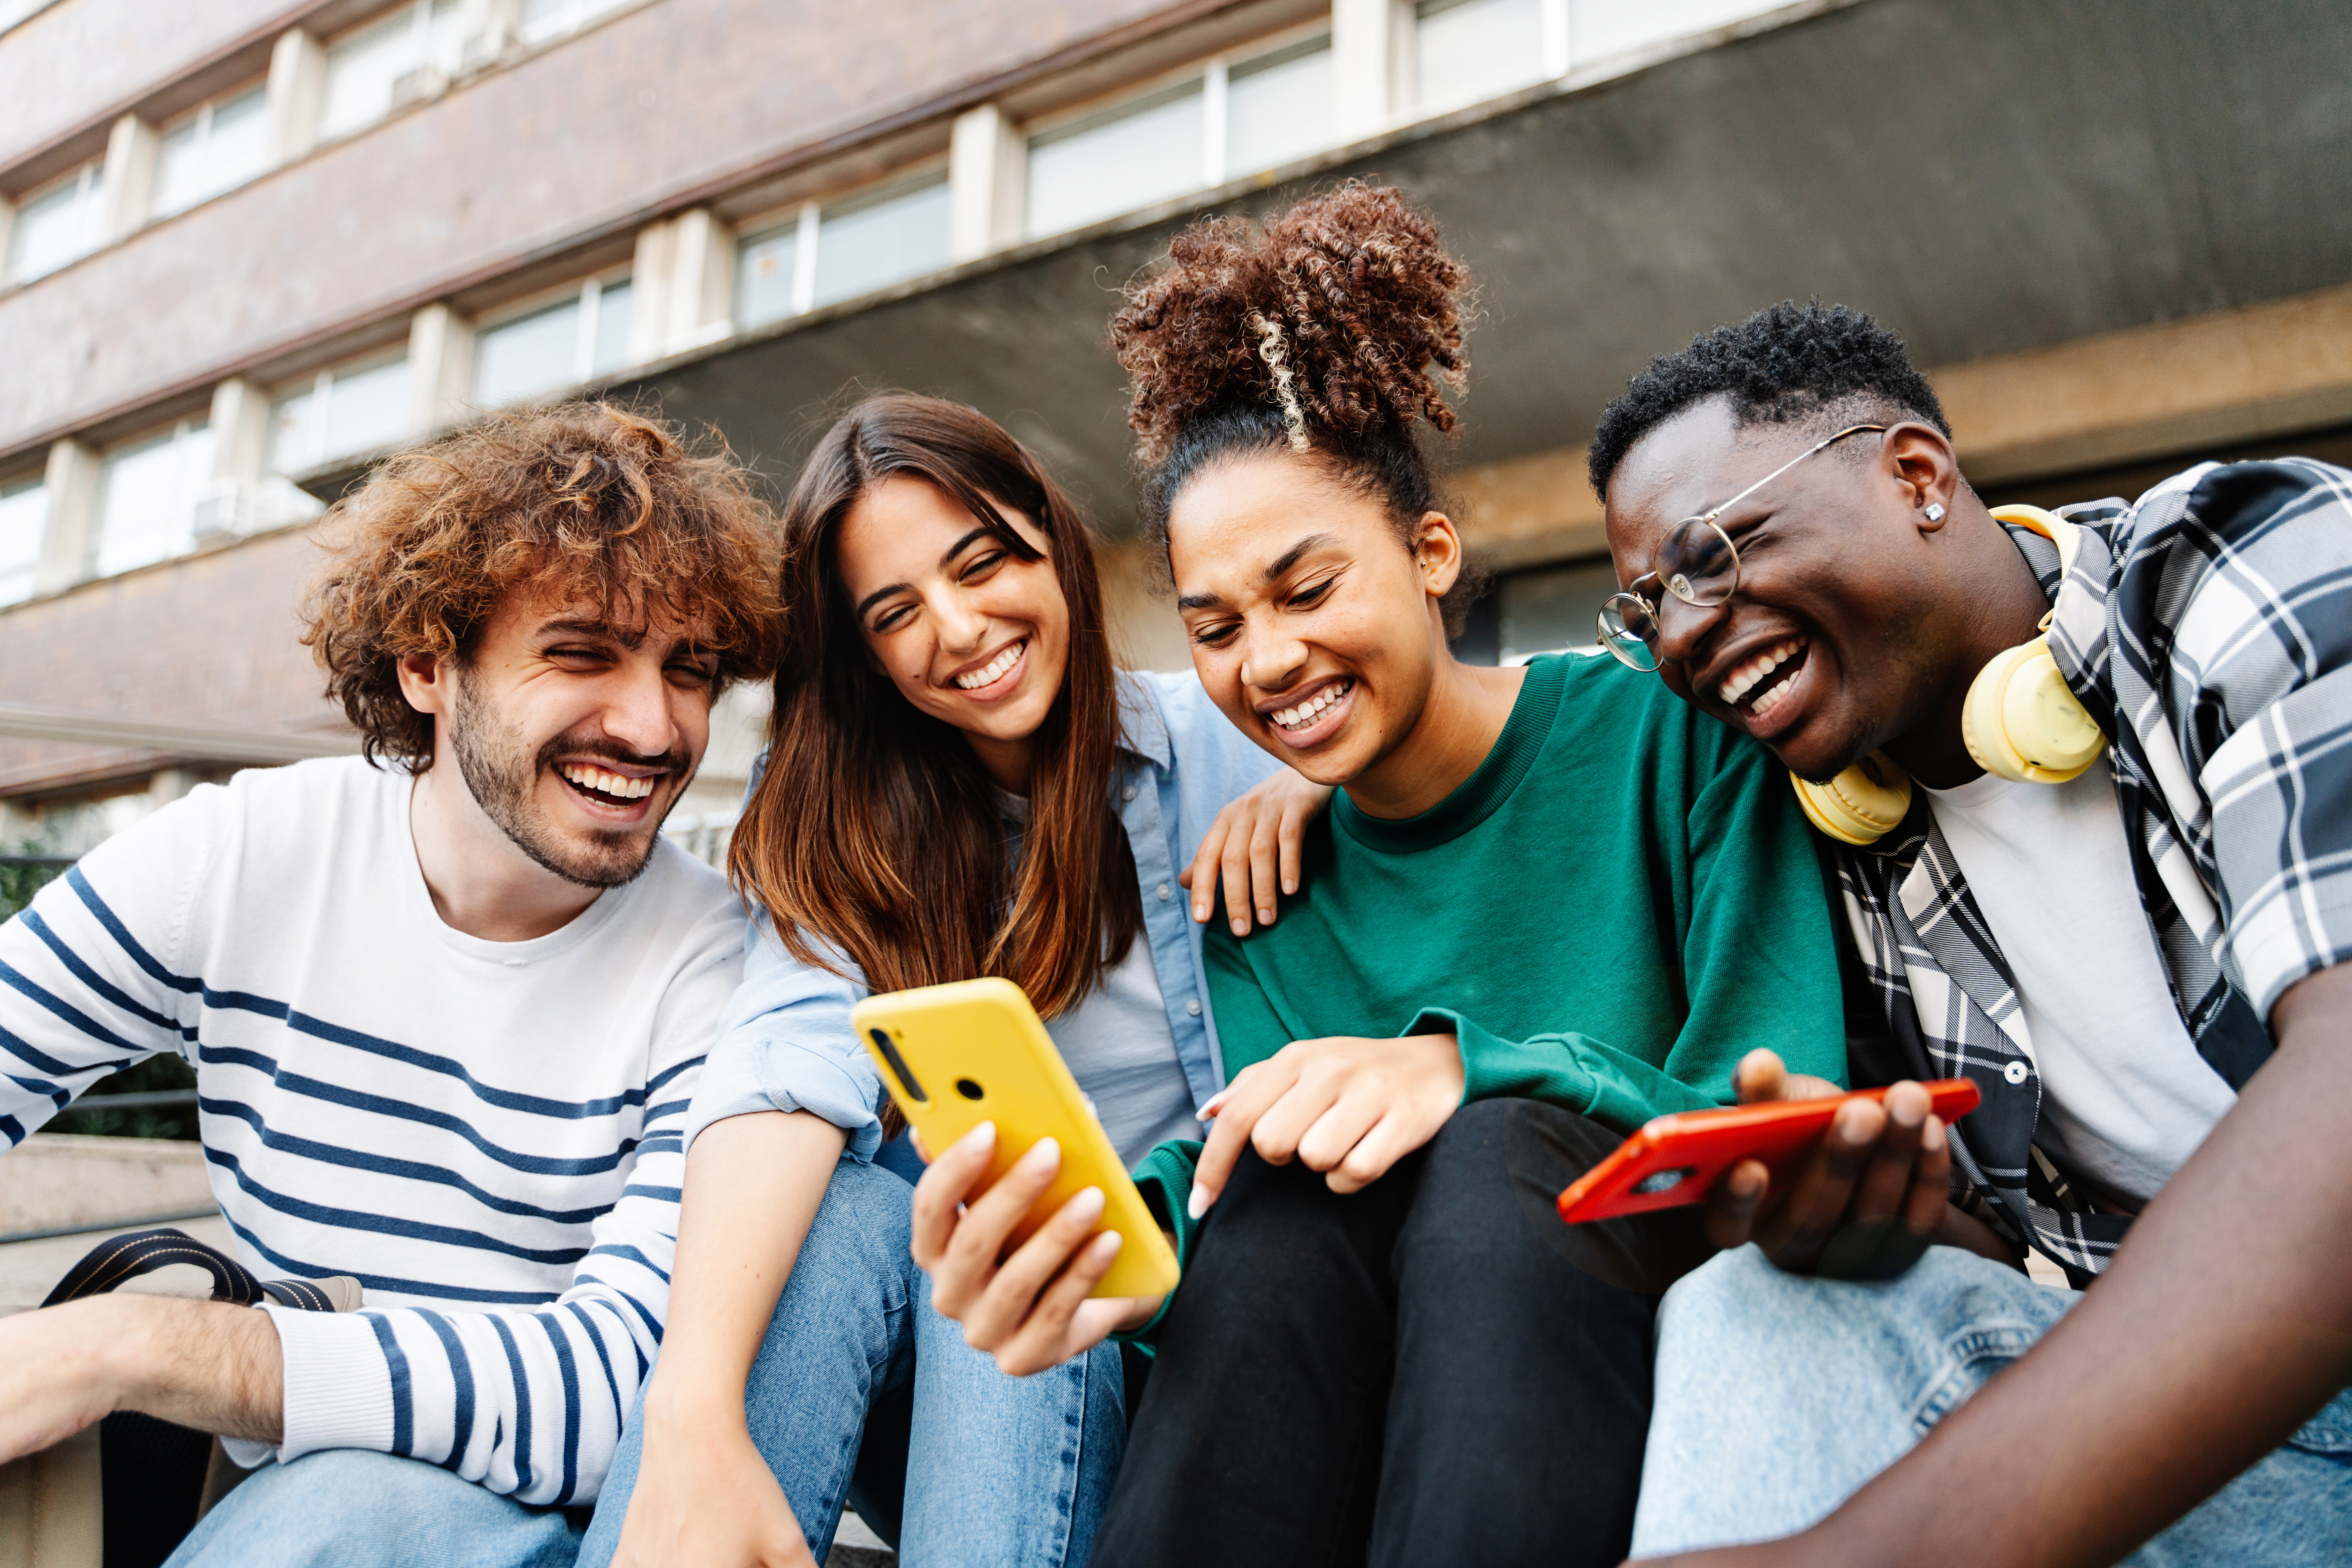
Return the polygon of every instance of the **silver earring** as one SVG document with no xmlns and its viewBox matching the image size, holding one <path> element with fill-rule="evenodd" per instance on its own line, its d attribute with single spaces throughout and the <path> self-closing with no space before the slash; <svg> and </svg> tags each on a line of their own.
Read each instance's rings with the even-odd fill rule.
<svg viewBox="0 0 2352 1568">
<path fill-rule="evenodd" d="M 1946 514 L 1946 509 L 1939 503 L 1930 503 L 1925 510 L 1926 519 L 1931 522 L 1940 521 Z"/>
</svg>

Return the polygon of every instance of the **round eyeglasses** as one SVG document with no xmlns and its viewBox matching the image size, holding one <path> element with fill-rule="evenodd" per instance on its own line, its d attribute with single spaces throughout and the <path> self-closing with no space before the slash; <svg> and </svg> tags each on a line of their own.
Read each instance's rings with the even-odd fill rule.
<svg viewBox="0 0 2352 1568">
<path fill-rule="evenodd" d="M 1700 609 L 1725 605 L 1738 590 L 1740 561 L 1733 542 L 1717 521 L 1725 512 L 1794 467 L 1848 436 L 1865 431 L 1885 432 L 1885 425 L 1868 424 L 1849 426 L 1830 436 L 1721 504 L 1702 514 L 1682 520 L 1668 530 L 1654 558 L 1653 568 L 1604 604 L 1598 616 L 1599 641 L 1622 663 L 1639 671 L 1654 672 L 1662 664 L 1661 600 L 1665 594 Z"/>
</svg>

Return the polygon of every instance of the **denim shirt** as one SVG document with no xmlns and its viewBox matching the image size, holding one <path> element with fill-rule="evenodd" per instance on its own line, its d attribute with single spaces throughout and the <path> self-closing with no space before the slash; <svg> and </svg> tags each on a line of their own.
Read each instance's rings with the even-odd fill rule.
<svg viewBox="0 0 2352 1568">
<path fill-rule="evenodd" d="M 1280 764 L 1228 723 L 1192 674 L 1118 671 L 1121 731 L 1111 795 L 1136 860 L 1148 938 L 1174 1046 L 1198 1106 L 1222 1088 L 1223 1075 L 1203 967 L 1201 929 L 1190 918 L 1188 895 L 1177 879 L 1219 809 L 1277 771 Z M 724 1014 L 683 1130 L 687 1146 L 715 1121 L 752 1111 L 807 1110 L 849 1132 L 851 1157 L 868 1162 L 879 1144 L 880 1079 L 850 1026 L 850 1010 L 869 990 L 864 984 L 796 960 L 784 949 L 764 910 L 747 928 L 744 979 Z"/>
</svg>

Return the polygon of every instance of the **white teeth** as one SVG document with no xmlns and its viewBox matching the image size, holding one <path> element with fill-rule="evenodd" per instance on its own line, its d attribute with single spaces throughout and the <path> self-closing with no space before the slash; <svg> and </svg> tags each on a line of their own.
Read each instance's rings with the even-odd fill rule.
<svg viewBox="0 0 2352 1568">
<path fill-rule="evenodd" d="M 1307 700 L 1290 708 L 1276 710 L 1269 716 L 1277 726 L 1286 729 L 1296 729 L 1304 726 L 1347 694 L 1352 687 L 1352 680 L 1344 680 L 1323 688 Z"/>
<path fill-rule="evenodd" d="M 630 778 L 585 764 L 566 764 L 561 770 L 562 775 L 573 784 L 616 798 L 631 800 L 643 798 L 650 795 L 658 782 L 656 778 Z"/>
<path fill-rule="evenodd" d="M 956 686 L 965 689 L 975 689 L 989 685 L 1001 679 L 1018 662 L 1025 647 L 1025 641 L 1006 648 L 982 668 L 952 678 Z"/>
<path fill-rule="evenodd" d="M 1807 646 L 1803 638 L 1791 638 L 1756 656 L 1734 669 L 1718 689 L 1719 699 L 1727 705 L 1737 705 L 1745 695 Z M 1777 703 L 1781 693 L 1772 692 L 1760 699 L 1757 710 L 1759 715 Z"/>
</svg>

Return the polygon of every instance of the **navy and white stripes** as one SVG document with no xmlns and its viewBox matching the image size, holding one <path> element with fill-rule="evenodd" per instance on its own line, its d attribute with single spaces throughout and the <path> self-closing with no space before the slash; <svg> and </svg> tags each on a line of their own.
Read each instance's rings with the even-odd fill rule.
<svg viewBox="0 0 2352 1568">
<path fill-rule="evenodd" d="M 0 1134 L 11 1147 L 100 1078 L 164 1050 L 194 1062 L 211 1184 L 249 1266 L 267 1275 L 358 1277 L 367 1306 L 353 1315 L 273 1311 L 287 1361 L 284 1458 L 341 1446 L 413 1455 L 533 1504 L 591 1500 L 661 1338 L 684 1160 L 679 1134 L 704 1054 L 740 972 L 742 918 L 718 875 L 667 846 L 637 883 L 608 892 L 564 930 L 526 943 L 487 942 L 443 926 L 422 882 L 406 827 L 407 779 L 338 759 L 240 775 L 229 787 L 203 789 L 107 843 L 0 931 Z"/>
</svg>

